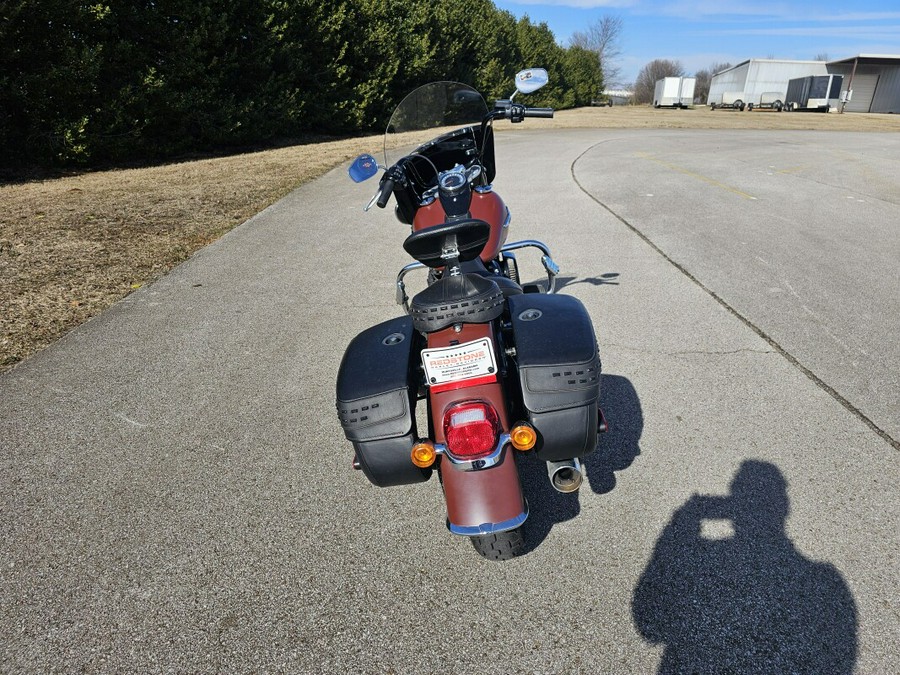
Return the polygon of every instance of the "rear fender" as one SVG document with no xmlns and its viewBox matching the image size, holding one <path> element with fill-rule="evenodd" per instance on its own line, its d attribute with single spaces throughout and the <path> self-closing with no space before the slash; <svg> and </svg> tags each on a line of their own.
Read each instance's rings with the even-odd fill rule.
<svg viewBox="0 0 900 675">
<path fill-rule="evenodd" d="M 512 530 L 524 522 L 528 514 L 512 449 L 507 441 L 502 450 L 498 461 L 485 468 L 473 469 L 470 464 L 455 464 L 446 456 L 441 459 L 441 474 L 447 507 L 447 520 L 450 531 L 456 534 L 472 536 Z M 435 442 L 444 444 L 443 425 L 444 412 L 452 405 L 469 399 L 489 402 L 498 413 L 502 434 L 507 433 L 510 428 L 503 389 L 498 378 L 491 382 L 437 391 L 429 390 L 429 406 Z M 463 343 L 485 337 L 496 341 L 491 324 L 465 324 L 459 333 L 452 328 L 429 334 L 427 343 L 430 348 L 447 346 L 452 341 Z"/>
<path fill-rule="evenodd" d="M 528 516 L 528 510 L 524 499 L 512 449 L 508 445 L 503 452 L 501 462 L 488 469 L 472 471 L 459 469 L 444 457 L 441 461 L 441 474 L 447 507 L 447 524 L 450 531 L 455 534 L 470 536 L 489 534 L 514 529 L 522 524 Z"/>
</svg>

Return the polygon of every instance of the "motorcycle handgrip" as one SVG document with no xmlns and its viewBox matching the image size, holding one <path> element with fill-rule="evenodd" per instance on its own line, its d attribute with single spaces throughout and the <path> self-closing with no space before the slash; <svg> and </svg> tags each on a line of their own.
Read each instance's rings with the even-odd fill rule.
<svg viewBox="0 0 900 675">
<path fill-rule="evenodd" d="M 385 178 L 385 179 L 381 186 L 380 194 L 376 203 L 379 208 L 385 208 L 394 188 L 394 181 L 390 178 Z"/>
<path fill-rule="evenodd" d="M 526 108 L 524 114 L 525 117 L 548 118 L 553 118 L 555 112 L 553 108 Z"/>
</svg>

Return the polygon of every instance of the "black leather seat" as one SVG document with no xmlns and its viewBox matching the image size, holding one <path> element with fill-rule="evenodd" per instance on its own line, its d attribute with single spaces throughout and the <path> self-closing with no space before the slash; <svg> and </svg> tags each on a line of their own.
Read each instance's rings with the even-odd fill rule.
<svg viewBox="0 0 900 675">
<path fill-rule="evenodd" d="M 463 273 L 476 274 L 491 280 L 498 285 L 505 298 L 523 293 L 522 287 L 517 283 L 507 277 L 493 274 L 486 268 L 480 257 L 461 264 L 461 270 Z"/>
<path fill-rule="evenodd" d="M 415 330 L 426 333 L 438 331 L 451 326 L 456 323 L 486 323 L 500 316 L 503 312 L 505 297 L 497 283 L 492 279 L 476 274 L 463 274 L 456 276 L 448 276 L 438 280 L 413 297 L 410 306 L 410 312 Z"/>
</svg>

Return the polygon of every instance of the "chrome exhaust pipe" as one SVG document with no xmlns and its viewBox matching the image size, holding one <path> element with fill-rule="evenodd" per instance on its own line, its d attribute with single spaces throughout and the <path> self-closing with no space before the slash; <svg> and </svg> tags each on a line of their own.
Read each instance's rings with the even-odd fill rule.
<svg viewBox="0 0 900 675">
<path fill-rule="evenodd" d="M 548 475 L 552 485 L 556 490 L 562 493 L 569 493 L 577 491 L 580 487 L 583 481 L 582 467 L 580 461 L 576 459 L 553 462 L 547 462 Z"/>
</svg>

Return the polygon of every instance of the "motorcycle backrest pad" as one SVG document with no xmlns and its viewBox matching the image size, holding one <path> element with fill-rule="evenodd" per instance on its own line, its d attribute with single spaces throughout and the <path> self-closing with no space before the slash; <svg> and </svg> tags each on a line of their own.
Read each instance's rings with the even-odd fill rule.
<svg viewBox="0 0 900 675">
<path fill-rule="evenodd" d="M 464 219 L 452 222 L 448 222 L 422 229 L 409 235 L 403 244 L 404 249 L 416 260 L 432 268 L 444 267 L 447 262 L 442 256 L 443 248 L 448 237 L 455 236 L 459 262 L 469 261 L 479 256 L 490 238 L 490 226 L 487 222 L 477 219 Z"/>
</svg>

